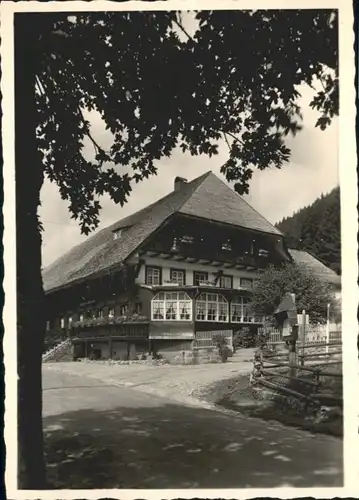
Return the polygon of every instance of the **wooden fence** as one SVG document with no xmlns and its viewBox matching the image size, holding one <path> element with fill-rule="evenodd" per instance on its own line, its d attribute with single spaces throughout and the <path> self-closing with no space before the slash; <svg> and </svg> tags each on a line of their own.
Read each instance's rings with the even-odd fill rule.
<svg viewBox="0 0 359 500">
<path fill-rule="evenodd" d="M 313 342 L 301 347 L 302 351 L 297 353 L 295 362 L 289 362 L 289 352 L 265 352 L 262 350 L 255 355 L 253 370 L 251 377 L 252 383 L 267 387 L 277 392 L 291 395 L 298 399 L 318 404 L 323 403 L 338 406 L 342 406 L 342 398 L 337 395 L 322 391 L 323 379 L 330 377 L 341 384 L 342 378 L 341 361 L 341 343 L 314 344 Z M 330 352 L 311 352 L 312 348 L 319 345 L 320 347 L 330 348 Z M 288 382 L 284 384 L 283 380 Z"/>
<path fill-rule="evenodd" d="M 214 335 L 219 334 L 224 335 L 227 341 L 227 345 L 232 349 L 233 341 L 233 334 L 232 330 L 213 330 L 209 331 L 196 331 L 196 337 L 194 343 L 195 347 L 202 348 L 210 347 L 214 347 L 213 339 Z"/>
<path fill-rule="evenodd" d="M 304 345 L 319 344 L 323 346 L 327 344 L 341 344 L 342 340 L 342 334 L 341 325 L 331 324 L 329 325 L 306 325 L 304 333 Z M 273 328 L 260 328 L 258 333 L 268 335 L 268 340 L 267 342 L 268 346 L 277 346 L 285 345 L 285 342 L 282 337 L 280 330 Z"/>
</svg>

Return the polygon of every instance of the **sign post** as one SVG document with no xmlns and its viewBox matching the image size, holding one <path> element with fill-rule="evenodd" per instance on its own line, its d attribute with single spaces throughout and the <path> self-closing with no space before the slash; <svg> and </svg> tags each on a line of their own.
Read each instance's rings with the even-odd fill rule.
<svg viewBox="0 0 359 500">
<path fill-rule="evenodd" d="M 305 349 L 304 348 L 305 344 L 306 328 L 306 323 L 307 319 L 306 314 L 306 312 L 303 308 L 301 318 L 300 332 L 301 350 L 301 364 L 303 367 L 304 363 L 304 353 Z"/>
<path fill-rule="evenodd" d="M 286 342 L 289 348 L 289 375 L 291 378 L 295 378 L 297 373 L 297 359 L 296 344 L 298 337 L 298 324 L 297 311 L 295 303 L 295 294 L 291 293 L 286 293 L 283 298 L 277 309 L 275 310 L 274 315 L 281 328 L 282 337 Z"/>
</svg>

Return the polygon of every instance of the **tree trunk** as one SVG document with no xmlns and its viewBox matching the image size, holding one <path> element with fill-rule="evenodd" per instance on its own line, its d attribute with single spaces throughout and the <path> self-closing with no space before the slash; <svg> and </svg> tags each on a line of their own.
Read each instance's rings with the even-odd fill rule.
<svg viewBox="0 0 359 500">
<path fill-rule="evenodd" d="M 45 332 L 44 295 L 41 272 L 41 234 L 38 222 L 37 211 L 40 204 L 40 190 L 43 183 L 43 170 L 40 156 L 36 146 L 35 70 L 36 56 L 36 25 L 27 15 L 17 14 L 15 21 L 15 158 L 16 192 L 17 308 L 18 382 L 18 485 L 20 489 L 41 489 L 46 487 L 42 421 L 42 356 Z"/>
</svg>

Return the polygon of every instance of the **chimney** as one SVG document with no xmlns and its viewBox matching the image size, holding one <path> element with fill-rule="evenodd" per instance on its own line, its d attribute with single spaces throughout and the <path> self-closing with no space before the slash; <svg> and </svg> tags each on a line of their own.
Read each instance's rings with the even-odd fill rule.
<svg viewBox="0 0 359 500">
<path fill-rule="evenodd" d="M 187 179 L 180 177 L 176 177 L 174 181 L 174 190 L 177 191 L 185 184 L 187 183 Z"/>
</svg>

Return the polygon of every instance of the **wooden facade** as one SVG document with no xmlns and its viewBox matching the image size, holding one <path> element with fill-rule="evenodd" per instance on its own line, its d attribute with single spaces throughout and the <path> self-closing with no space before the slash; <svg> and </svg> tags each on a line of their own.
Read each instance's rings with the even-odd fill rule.
<svg viewBox="0 0 359 500">
<path fill-rule="evenodd" d="M 260 271 L 270 264 L 276 265 L 291 259 L 283 245 L 281 237 L 181 215 L 173 217 L 170 221 L 162 226 L 122 264 L 88 279 L 83 279 L 47 293 L 48 337 L 55 330 L 64 330 L 73 340 L 75 358 L 87 357 L 100 358 L 129 359 L 147 352 L 160 352 L 167 356 L 197 346 L 204 346 L 209 343 L 213 332 L 224 332 L 230 343 L 234 332 L 244 325 L 260 326 L 263 320 L 249 310 L 250 286 Z"/>
</svg>

